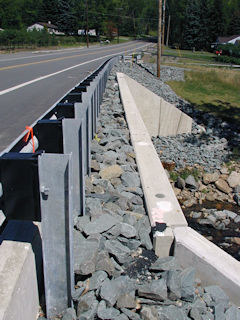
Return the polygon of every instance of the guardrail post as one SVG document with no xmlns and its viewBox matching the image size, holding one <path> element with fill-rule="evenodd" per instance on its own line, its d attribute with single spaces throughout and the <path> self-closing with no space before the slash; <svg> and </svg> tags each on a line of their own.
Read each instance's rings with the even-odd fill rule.
<svg viewBox="0 0 240 320">
<path fill-rule="evenodd" d="M 63 310 L 72 306 L 72 301 L 71 297 L 73 292 L 74 284 L 73 257 L 73 234 L 72 199 L 72 164 L 71 155 L 53 154 L 49 154 L 43 153 L 39 158 L 39 167 L 38 165 L 39 175 L 40 201 L 42 222 L 41 224 L 42 234 L 43 256 L 44 274 L 45 290 L 46 308 L 48 318 L 58 315 Z"/>
<path fill-rule="evenodd" d="M 77 119 L 81 119 L 82 121 L 82 139 L 83 147 L 84 167 L 84 175 L 86 174 L 90 175 L 91 155 L 90 145 L 91 141 L 91 109 L 89 104 L 85 103 L 76 103 L 75 106 L 75 118 Z"/>
<path fill-rule="evenodd" d="M 84 136 L 83 129 L 82 119 L 62 119 L 63 133 L 63 146 L 64 154 L 72 154 L 73 180 L 73 216 L 74 218 L 80 215 L 85 215 L 85 179 L 84 174 L 85 170 L 84 149 L 85 141 L 86 137 Z"/>
</svg>

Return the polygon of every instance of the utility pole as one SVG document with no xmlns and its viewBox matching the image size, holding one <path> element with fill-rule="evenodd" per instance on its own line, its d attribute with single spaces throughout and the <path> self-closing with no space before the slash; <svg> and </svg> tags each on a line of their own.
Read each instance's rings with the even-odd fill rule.
<svg viewBox="0 0 240 320">
<path fill-rule="evenodd" d="M 161 41 L 162 25 L 162 0 L 159 0 L 159 13 L 158 30 L 158 42 L 157 59 L 157 77 L 160 78 L 161 61 Z"/>
<path fill-rule="evenodd" d="M 87 36 L 86 34 L 87 38 L 87 48 L 89 48 L 89 41 L 88 26 L 88 0 L 86 0 L 86 21 L 87 27 L 86 25 L 87 31 L 86 29 L 87 32 Z"/>
<path fill-rule="evenodd" d="M 168 24 L 167 37 L 166 45 L 168 48 L 169 39 L 170 25 L 171 16 L 169 14 Z"/>
<path fill-rule="evenodd" d="M 163 19 L 162 26 L 163 24 L 162 35 L 162 44 L 161 53 L 163 53 L 164 44 L 165 36 L 165 20 L 166 4 L 166 0 L 164 0 L 163 11 Z"/>
<path fill-rule="evenodd" d="M 119 29 L 120 15 L 120 8 L 118 8 L 118 44 L 119 42 Z"/>
</svg>

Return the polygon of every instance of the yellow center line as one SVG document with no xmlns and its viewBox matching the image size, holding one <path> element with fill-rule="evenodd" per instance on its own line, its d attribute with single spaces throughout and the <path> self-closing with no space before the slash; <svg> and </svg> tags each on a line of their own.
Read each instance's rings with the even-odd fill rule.
<svg viewBox="0 0 240 320">
<path fill-rule="evenodd" d="M 86 53 L 65 57 L 58 58 L 52 59 L 41 61 L 36 62 L 28 63 L 12 66 L 4 67 L 0 68 L 0 70 L 4 70 L 18 68 L 33 65 L 45 63 L 56 61 L 64 60 L 67 59 L 74 58 L 87 55 L 92 55 L 97 53 L 95 52 L 88 52 Z M 107 52 L 117 50 L 114 48 L 110 50 L 101 51 L 101 53 L 105 53 Z M 125 46 L 128 48 L 134 46 L 134 44 L 130 44 L 132 45 Z"/>
</svg>

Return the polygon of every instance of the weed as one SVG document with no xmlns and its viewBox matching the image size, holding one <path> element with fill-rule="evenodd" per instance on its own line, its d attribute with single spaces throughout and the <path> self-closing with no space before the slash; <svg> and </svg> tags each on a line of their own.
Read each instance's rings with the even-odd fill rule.
<svg viewBox="0 0 240 320">
<path fill-rule="evenodd" d="M 189 175 L 192 175 L 197 183 L 199 176 L 199 171 L 195 168 L 190 168 L 192 169 L 186 168 L 184 169 L 180 172 L 180 177 L 185 180 Z"/>
<path fill-rule="evenodd" d="M 178 173 L 175 171 L 171 171 L 169 172 L 170 178 L 171 180 L 175 182 L 176 181 L 177 181 L 178 176 L 179 178 L 179 173 Z"/>
</svg>

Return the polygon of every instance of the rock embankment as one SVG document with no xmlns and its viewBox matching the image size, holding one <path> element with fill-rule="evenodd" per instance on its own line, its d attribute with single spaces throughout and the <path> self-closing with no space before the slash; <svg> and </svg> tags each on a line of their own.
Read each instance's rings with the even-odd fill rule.
<svg viewBox="0 0 240 320">
<path fill-rule="evenodd" d="M 91 168 L 92 172 L 90 176 L 86 178 L 86 216 L 75 219 L 74 236 L 74 267 L 76 278 L 76 284 L 73 296 L 76 308 L 63 311 L 62 320 L 73 320 L 114 319 L 118 320 L 137 319 L 150 320 L 164 319 L 168 320 L 177 319 L 236 319 L 240 318 L 240 312 L 237 307 L 231 304 L 227 296 L 218 285 L 203 286 L 200 279 L 195 278 L 195 269 L 190 266 L 186 269 L 182 269 L 174 257 L 157 258 L 152 249 L 152 237 L 150 223 L 144 207 L 143 194 L 136 164 L 134 151 L 131 145 L 129 133 L 122 106 L 120 102 L 118 86 L 116 79 L 116 71 L 128 68 L 120 63 L 112 72 L 108 82 L 98 122 L 97 136 L 93 142 L 91 150 L 92 156 Z"/>
</svg>

